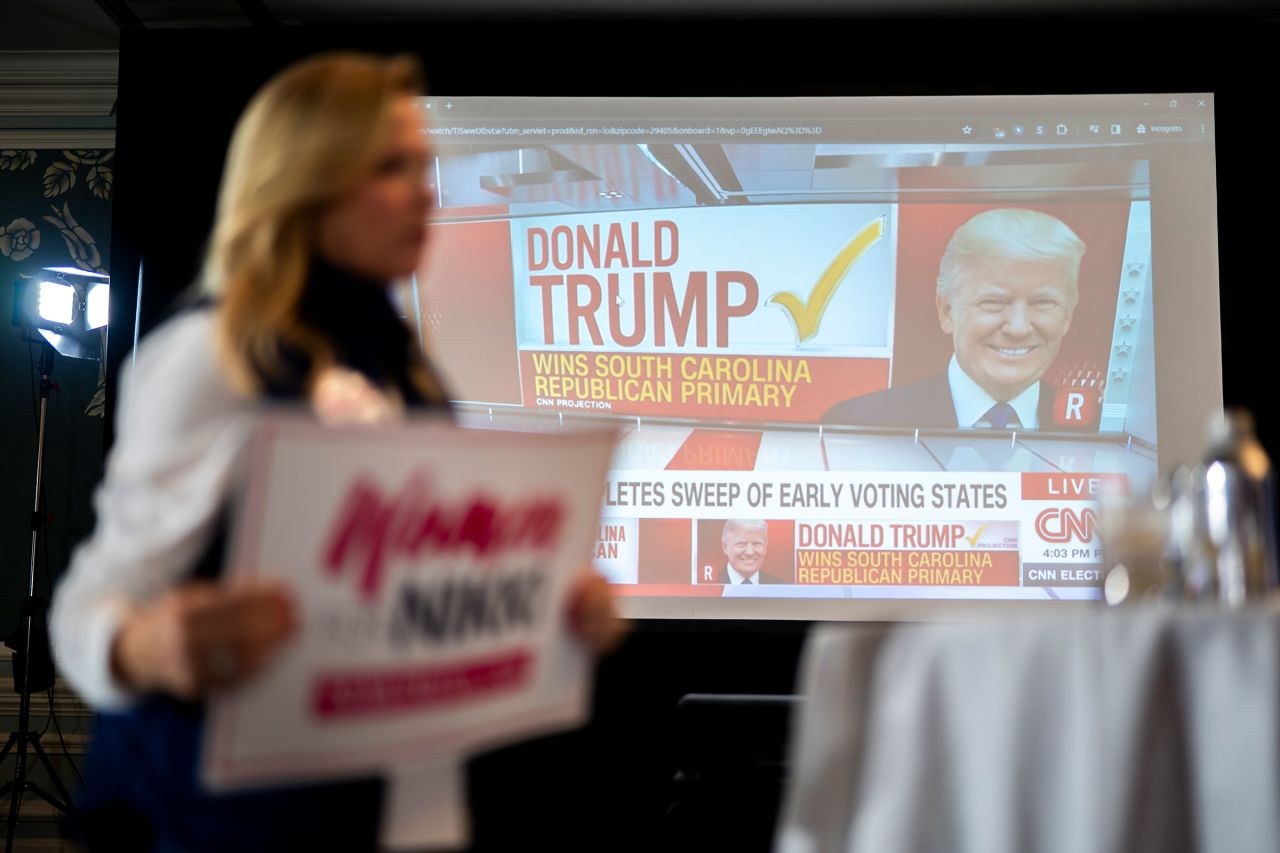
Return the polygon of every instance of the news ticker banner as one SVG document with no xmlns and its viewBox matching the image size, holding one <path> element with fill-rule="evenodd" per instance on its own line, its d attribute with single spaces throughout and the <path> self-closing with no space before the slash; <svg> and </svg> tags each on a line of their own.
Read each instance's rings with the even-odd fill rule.
<svg viewBox="0 0 1280 853">
<path fill-rule="evenodd" d="M 674 209 L 512 219 L 510 223 L 518 355 L 524 406 L 565 411 L 720 419 L 816 421 L 834 402 L 887 387 L 892 344 L 896 207 L 882 204 L 829 204 Z"/>
<path fill-rule="evenodd" d="M 616 436 L 611 432 L 532 434 L 463 429 L 435 420 L 388 427 L 337 428 L 275 414 L 264 419 L 253 438 L 250 482 L 239 506 L 230 575 L 274 578 L 289 585 L 299 611 L 300 633 L 253 682 L 218 698 L 211 706 L 203 767 L 205 783 L 219 789 L 376 773 L 398 766 L 440 760 L 535 731 L 575 724 L 587 713 L 589 666 L 585 652 L 566 627 L 564 614 L 598 515 L 600 488 Z"/>
<path fill-rule="evenodd" d="M 1104 493 L 1128 491 L 1127 477 L 1111 473 L 909 473 L 866 476 L 837 473 L 794 475 L 753 472 L 670 472 L 612 471 L 592 557 L 603 572 L 627 594 L 691 595 L 724 583 L 723 567 L 730 563 L 731 539 L 743 531 L 742 521 L 767 525 L 758 571 L 763 582 L 806 587 L 1096 587 L 1102 583 L 1102 548 L 1097 529 L 1097 505 Z"/>
</svg>

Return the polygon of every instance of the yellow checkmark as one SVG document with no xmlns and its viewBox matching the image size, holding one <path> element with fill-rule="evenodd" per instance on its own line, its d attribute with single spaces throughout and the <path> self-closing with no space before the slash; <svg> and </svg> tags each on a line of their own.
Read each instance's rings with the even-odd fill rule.
<svg viewBox="0 0 1280 853">
<path fill-rule="evenodd" d="M 965 537 L 971 546 L 971 547 L 975 547 L 978 540 L 982 534 L 987 529 L 988 525 L 985 523 L 980 526 L 975 534 L 971 537 Z"/>
<path fill-rule="evenodd" d="M 860 257 L 883 236 L 885 228 L 884 217 L 878 217 L 857 232 L 832 260 L 814 286 L 806 303 L 791 292 L 780 292 L 773 295 L 768 302 L 782 307 L 794 326 L 798 342 L 804 342 L 816 334 L 823 315 L 838 285 Z"/>
</svg>

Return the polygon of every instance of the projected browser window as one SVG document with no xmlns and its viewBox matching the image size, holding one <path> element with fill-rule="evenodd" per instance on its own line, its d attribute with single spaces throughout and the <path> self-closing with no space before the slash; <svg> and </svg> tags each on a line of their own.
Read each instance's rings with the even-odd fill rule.
<svg viewBox="0 0 1280 853">
<path fill-rule="evenodd" d="M 458 399 L 464 422 L 510 428 L 561 429 L 606 419 L 622 429 L 593 558 L 642 615 L 816 615 L 841 612 L 806 600 L 895 599 L 1088 599 L 1098 597 L 1101 573 L 1096 504 L 1104 488 L 1145 489 L 1158 472 L 1157 311 L 1189 283 L 1184 263 L 1162 266 L 1153 246 L 1202 242 L 1216 273 L 1213 199 L 1175 224 L 1186 231 L 1152 236 L 1161 204 L 1182 207 L 1194 176 L 1213 168 L 1211 95 L 1180 94 L 1083 97 L 824 99 L 423 99 L 436 158 L 431 183 L 437 202 L 429 255 L 414 284 L 419 326 Z"/>
</svg>

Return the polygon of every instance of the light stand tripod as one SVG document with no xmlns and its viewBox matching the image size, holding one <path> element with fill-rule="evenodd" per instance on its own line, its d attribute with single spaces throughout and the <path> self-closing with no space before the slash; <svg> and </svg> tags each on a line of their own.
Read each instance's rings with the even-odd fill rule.
<svg viewBox="0 0 1280 853">
<path fill-rule="evenodd" d="M 29 730 L 31 697 L 33 624 L 38 617 L 43 621 L 46 602 L 35 597 L 39 534 L 41 525 L 44 452 L 47 406 L 52 386 L 51 378 L 54 365 L 54 349 L 41 339 L 40 362 L 40 384 L 35 494 L 31 522 L 31 546 L 27 594 L 23 604 L 20 629 L 25 640 L 21 650 L 22 668 L 18 727 L 10 735 L 0 754 L 0 765 L 14 750 L 16 763 L 14 779 L 0 787 L 0 799 L 6 794 L 10 795 L 5 851 L 11 853 L 23 795 L 29 791 L 47 802 L 64 814 L 69 812 L 70 797 L 40 741 L 41 733 Z M 48 793 L 28 778 L 27 751 L 29 746 L 45 769 L 60 798 Z M 43 639 L 46 635 L 42 630 L 39 635 Z M 15 667 L 19 664 L 15 655 Z"/>
</svg>

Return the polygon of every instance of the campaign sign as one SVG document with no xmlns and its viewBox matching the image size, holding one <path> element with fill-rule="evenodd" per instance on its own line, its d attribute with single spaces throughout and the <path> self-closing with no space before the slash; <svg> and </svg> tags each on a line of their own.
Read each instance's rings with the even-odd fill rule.
<svg viewBox="0 0 1280 853">
<path fill-rule="evenodd" d="M 385 428 L 334 428 L 282 414 L 265 418 L 251 445 L 249 485 L 239 508 L 229 575 L 281 578 L 293 588 L 302 624 L 298 635 L 258 679 L 213 703 L 204 754 L 204 779 L 214 789 L 377 773 L 395 765 L 418 764 L 539 731 L 579 723 L 586 714 L 588 658 L 566 626 L 566 599 L 595 539 L 605 473 L 615 438 L 611 432 L 572 432 L 538 435 L 461 429 L 435 419 Z"/>
</svg>

